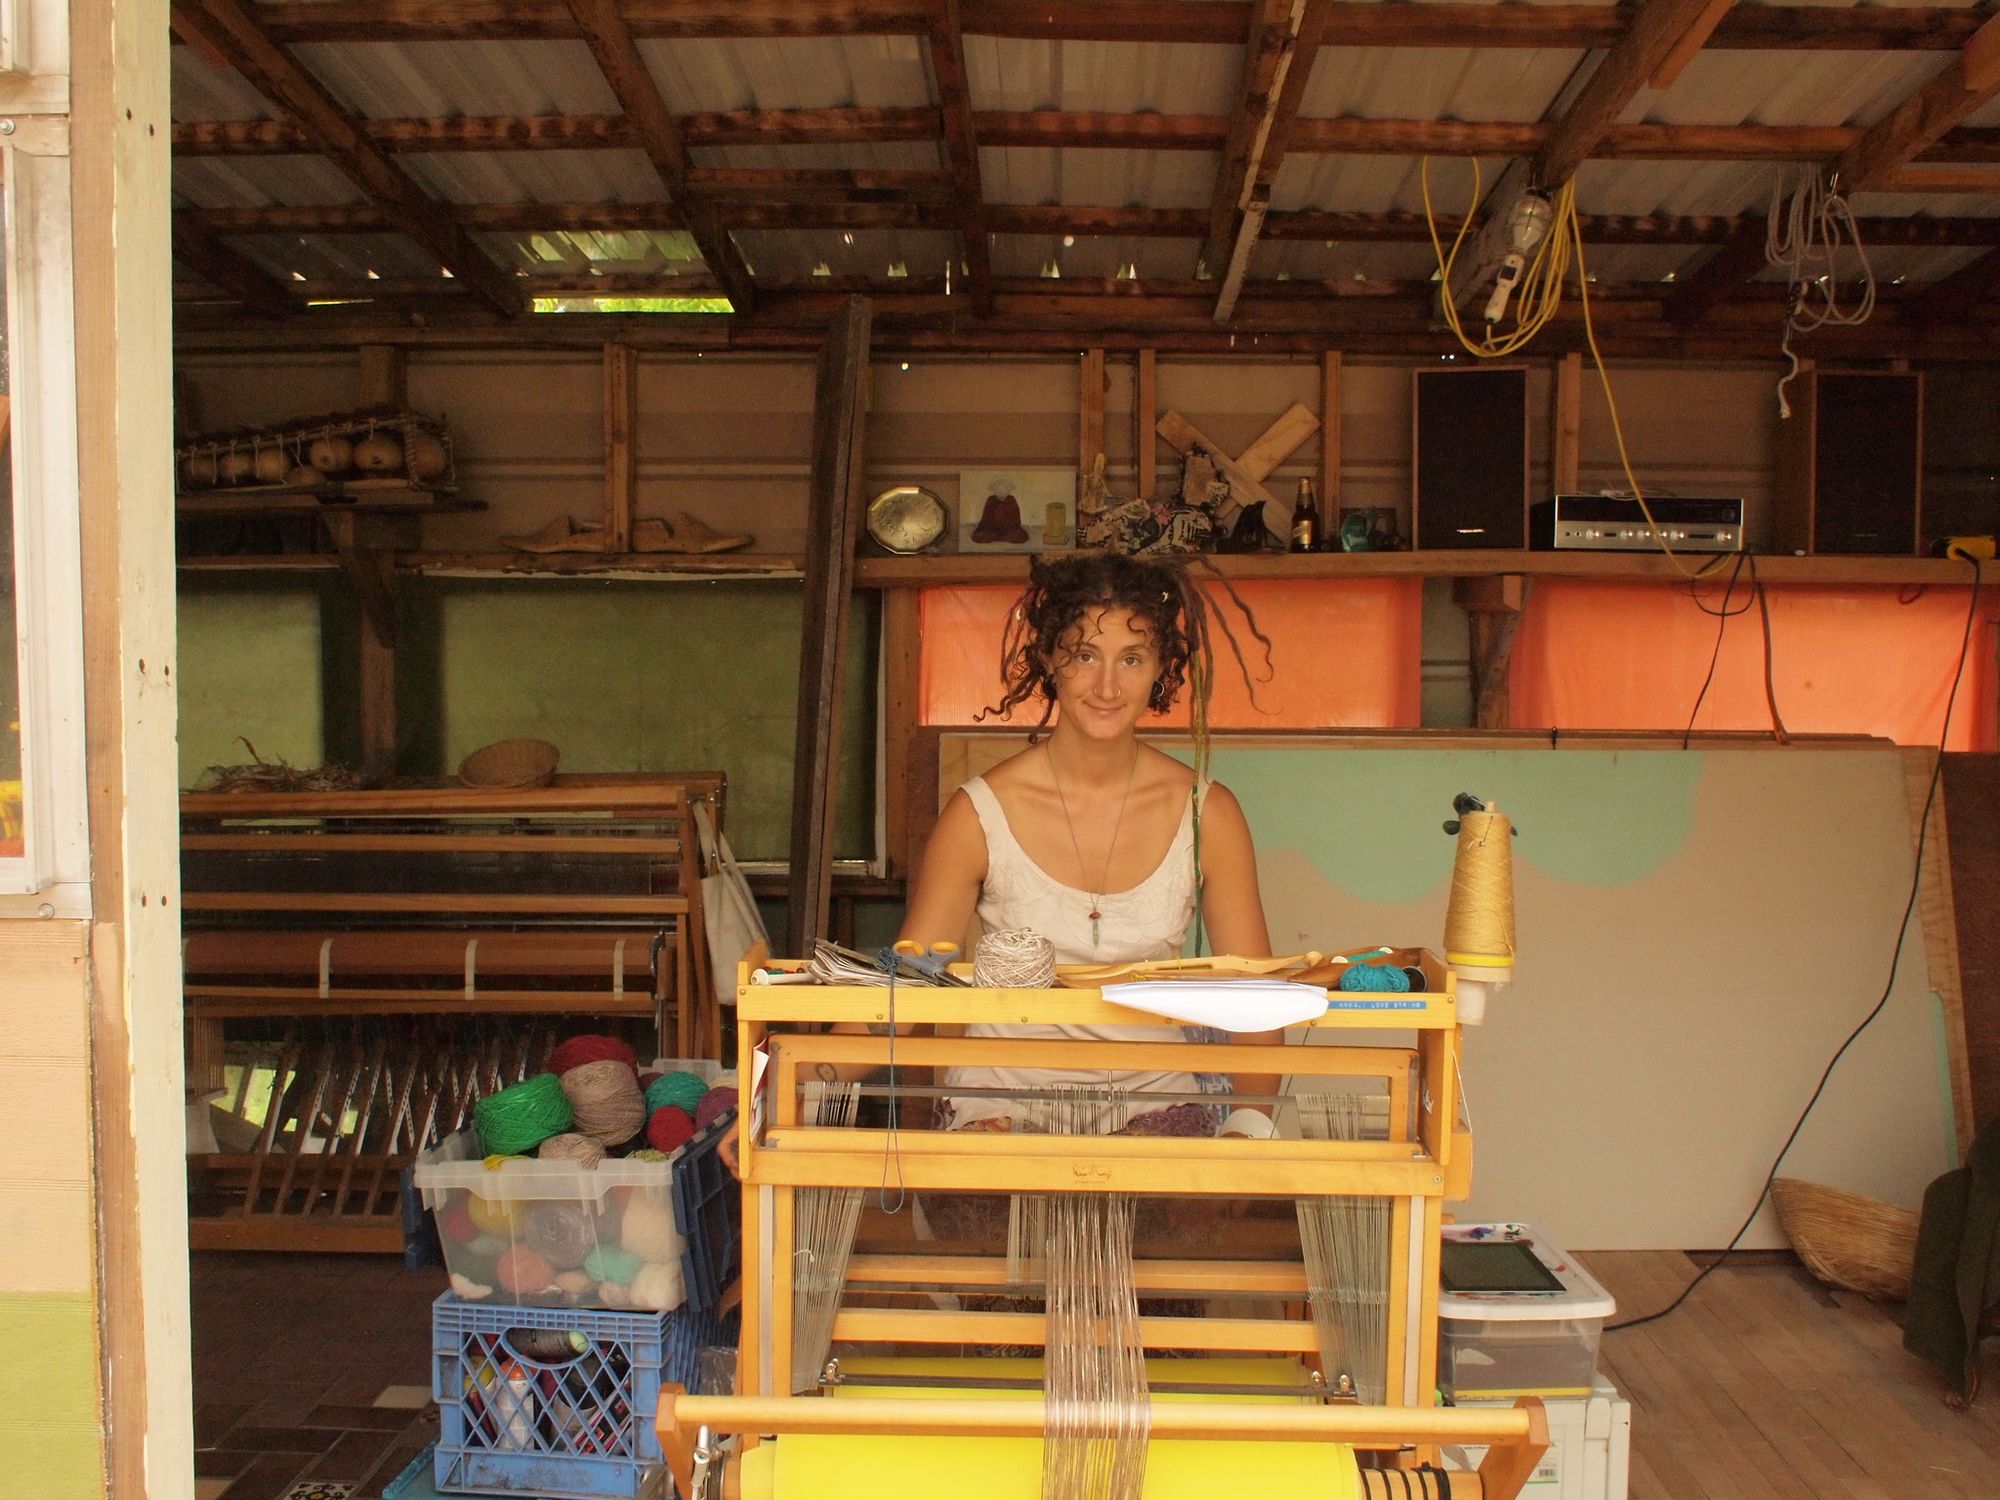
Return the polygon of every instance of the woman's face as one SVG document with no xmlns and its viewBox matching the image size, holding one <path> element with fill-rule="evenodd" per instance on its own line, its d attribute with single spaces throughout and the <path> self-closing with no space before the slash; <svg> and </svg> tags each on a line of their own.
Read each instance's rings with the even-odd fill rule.
<svg viewBox="0 0 2000 1500">
<path fill-rule="evenodd" d="M 1111 739 L 1130 732 L 1148 708 L 1161 668 L 1160 657 L 1141 616 L 1115 605 L 1088 610 L 1059 640 L 1054 674 L 1062 721 L 1093 739 Z"/>
</svg>

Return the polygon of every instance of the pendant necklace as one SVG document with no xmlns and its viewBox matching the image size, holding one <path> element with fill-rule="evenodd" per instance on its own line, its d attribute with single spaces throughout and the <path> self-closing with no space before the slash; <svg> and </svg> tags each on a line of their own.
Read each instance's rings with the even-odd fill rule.
<svg viewBox="0 0 2000 1500">
<path fill-rule="evenodd" d="M 1108 884 L 1108 876 L 1124 814 L 1136 776 L 1140 750 L 1136 745 L 1126 788 L 1120 804 L 1111 839 L 1100 876 L 1100 890 L 1089 893 L 1091 905 L 1088 915 L 1091 925 L 1091 941 L 1094 949 L 1099 945 L 1100 935 L 1102 887 Z M 1088 877 L 1075 832 L 1073 822 L 1051 748 L 1045 750 L 1051 769 L 1051 776 L 1065 814 L 1065 821 L 1076 857 L 1079 876 Z"/>
</svg>

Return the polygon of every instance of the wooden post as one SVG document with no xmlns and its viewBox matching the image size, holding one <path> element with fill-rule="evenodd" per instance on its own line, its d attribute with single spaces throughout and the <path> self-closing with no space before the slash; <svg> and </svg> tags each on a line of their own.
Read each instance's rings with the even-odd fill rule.
<svg viewBox="0 0 2000 1500">
<path fill-rule="evenodd" d="M 361 621 L 356 640 L 359 675 L 359 719 L 363 776 L 372 782 L 394 774 L 398 744 L 396 713 L 396 597 L 395 550 L 415 545 L 416 524 L 413 518 L 370 516 L 345 511 L 329 513 L 323 518 L 360 603 Z"/>
<path fill-rule="evenodd" d="M 1579 351 L 1563 355 L 1557 366 L 1551 453 L 1553 494 L 1576 494 L 1579 487 L 1581 398 L 1583 379 L 1582 356 Z"/>
<path fill-rule="evenodd" d="M 845 638 L 850 609 L 856 545 L 864 523 L 865 430 L 871 315 L 867 299 L 851 295 L 836 316 L 820 356 L 816 382 L 813 447 L 809 497 L 809 533 L 804 582 L 805 612 L 799 677 L 790 851 L 789 953 L 809 953 L 813 938 L 825 934 L 830 905 L 834 764 L 838 741 Z"/>
<path fill-rule="evenodd" d="M 407 377 L 405 351 L 399 346 L 363 345 L 358 350 L 360 373 L 359 389 L 361 404 L 367 407 L 389 407 L 401 409 L 407 407 Z"/>
<path fill-rule="evenodd" d="M 634 441 L 636 421 L 636 351 L 629 345 L 606 344 L 603 349 L 603 409 L 605 484 L 604 551 L 617 554 L 630 552 L 636 493 L 636 459 Z"/>
<path fill-rule="evenodd" d="M 1340 523 L 1341 447 L 1341 397 L 1342 353 L 1337 350 L 1325 350 L 1321 356 L 1320 434 L 1321 438 L 1319 486 L 1322 517 L 1322 538 L 1338 539 Z"/>
<path fill-rule="evenodd" d="M 888 872 L 893 877 L 913 877 L 922 848 L 912 840 L 912 762 L 915 734 L 921 716 L 920 593 L 914 588 L 894 588 L 884 593 L 882 633 L 884 696 L 884 831 Z"/>
<path fill-rule="evenodd" d="M 1471 630 L 1471 664 L 1475 703 L 1475 725 L 1483 730 L 1508 727 L 1508 683 L 1512 647 L 1532 580 L 1518 574 L 1454 579 L 1454 599 L 1468 614 Z"/>
<path fill-rule="evenodd" d="M 1150 348 L 1138 350 L 1133 409 L 1133 438 L 1137 478 L 1137 495 L 1149 499 L 1155 498 L 1158 483 L 1156 422 L 1158 417 L 1156 351 Z"/>
<path fill-rule="evenodd" d="M 1096 457 L 1104 451 L 1105 377 L 1104 351 L 1101 347 L 1084 350 L 1080 361 L 1078 470 L 1080 482 L 1091 473 Z"/>
</svg>

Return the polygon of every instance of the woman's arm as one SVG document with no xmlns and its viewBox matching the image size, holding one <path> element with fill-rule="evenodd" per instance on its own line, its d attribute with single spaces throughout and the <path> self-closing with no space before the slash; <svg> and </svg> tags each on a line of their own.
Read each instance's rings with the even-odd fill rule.
<svg viewBox="0 0 2000 1500">
<path fill-rule="evenodd" d="M 1246 957 L 1270 957 L 1271 947 L 1257 879 L 1254 846 L 1248 823 L 1236 798 L 1223 786 L 1212 783 L 1202 806 L 1201 831 L 1202 906 L 1210 947 L 1215 953 Z M 1235 1074 L 1232 1079 L 1234 1092 L 1242 1098 L 1276 1095 L 1283 1084 L 1282 1074 Z M 1282 1044 L 1283 1031 L 1233 1036 L 1238 1044 Z M 1242 1107 L 1268 1116 L 1268 1105 L 1247 1104 Z"/>
<path fill-rule="evenodd" d="M 972 919 L 987 866 L 986 840 L 970 798 L 961 790 L 948 801 L 932 831 L 910 893 L 898 938 L 928 944 L 943 942 L 962 944 Z"/>
</svg>

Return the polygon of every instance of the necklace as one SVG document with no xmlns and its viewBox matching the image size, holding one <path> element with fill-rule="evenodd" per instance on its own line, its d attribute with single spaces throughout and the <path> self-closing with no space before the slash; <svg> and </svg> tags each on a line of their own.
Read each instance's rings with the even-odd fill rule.
<svg viewBox="0 0 2000 1500">
<path fill-rule="evenodd" d="M 1090 893 L 1091 907 L 1088 914 L 1091 925 L 1091 938 L 1093 949 L 1099 945 L 1103 887 L 1108 884 L 1109 869 L 1114 855 L 1123 817 L 1136 776 L 1139 752 L 1136 745 L 1126 788 L 1121 800 L 1111 839 L 1100 875 L 1100 889 Z M 1051 749 L 1045 749 L 1055 787 L 1065 814 L 1065 821 L 1076 857 L 1079 875 L 1087 879 L 1087 872 L 1075 833 L 1073 821 Z"/>
</svg>

